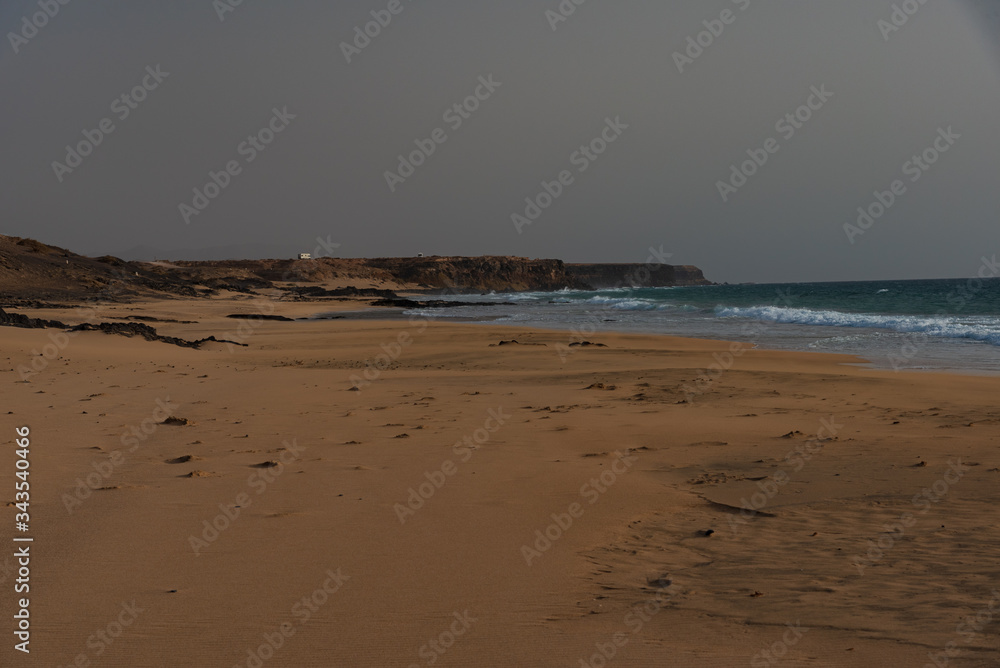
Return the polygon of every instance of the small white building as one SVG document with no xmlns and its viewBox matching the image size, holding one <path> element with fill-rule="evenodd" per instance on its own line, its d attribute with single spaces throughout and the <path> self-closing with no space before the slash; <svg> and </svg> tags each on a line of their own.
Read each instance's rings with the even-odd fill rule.
<svg viewBox="0 0 1000 668">
<path fill-rule="evenodd" d="M 312 257 L 310 253 L 301 253 L 297 256 L 299 260 L 308 260 L 312 259 Z"/>
</svg>

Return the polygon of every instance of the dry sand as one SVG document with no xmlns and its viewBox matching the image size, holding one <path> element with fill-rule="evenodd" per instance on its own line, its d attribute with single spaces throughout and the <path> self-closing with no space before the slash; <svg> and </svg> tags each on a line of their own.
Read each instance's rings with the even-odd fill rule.
<svg viewBox="0 0 1000 668">
<path fill-rule="evenodd" d="M 695 397 L 684 393 L 727 343 L 650 336 L 598 335 L 607 348 L 566 348 L 570 334 L 489 326 L 340 320 L 262 323 L 244 331 L 245 348 L 214 343 L 199 351 L 96 333 L 79 334 L 27 384 L 14 371 L 48 342 L 51 331 L 0 329 L 8 451 L 19 425 L 32 427 L 31 657 L 15 652 L 9 630 L 0 652 L 0 665 L 211 666 L 903 666 L 920 668 L 937 655 L 950 666 L 1000 666 L 1000 561 L 997 548 L 1000 419 L 998 378 L 872 371 L 843 356 L 750 351 Z M 163 335 L 233 338 L 239 323 L 221 316 L 255 305 L 219 300 L 106 307 L 104 315 L 142 315 L 197 323 L 153 323 Z M 405 343 L 384 370 L 368 369 L 369 384 L 353 391 L 351 378 L 400 340 Z M 15 599 L 0 556 L 0 609 L 10 628 Z M 326 309 L 313 304 L 279 304 L 275 313 L 298 316 Z M 8 452 L 2 486 L 12 502 L 13 456 Z M 31 312 L 72 322 L 72 312 Z M 14 508 L 0 531 L 8 545 Z M 745 500 L 760 512 L 739 511 Z"/>
</svg>

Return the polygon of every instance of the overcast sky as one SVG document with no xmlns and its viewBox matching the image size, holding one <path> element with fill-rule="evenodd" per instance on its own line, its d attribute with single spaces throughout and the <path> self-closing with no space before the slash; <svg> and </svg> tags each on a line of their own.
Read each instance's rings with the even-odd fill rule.
<svg viewBox="0 0 1000 668">
<path fill-rule="evenodd" d="M 150 0 L 72 2 L 41 16 L 38 0 L 0 2 L 0 61 L 3 233 L 31 237 L 86 253 L 128 255 L 141 245 L 162 251 L 239 246 L 268 256 L 315 250 L 318 237 L 341 245 L 332 253 L 347 257 L 432 254 L 549 256 L 570 261 L 644 261 L 651 246 L 673 254 L 674 263 L 697 264 L 715 281 L 805 281 L 973 276 L 983 254 L 998 253 L 1000 61 L 996 0 L 943 0 L 919 6 L 915 0 L 689 0 L 665 2 L 589 0 L 562 17 L 559 0 L 321 2 L 317 0 L 170 3 Z M 860 235 L 844 229 L 898 179 L 896 201 Z M 411 174 L 398 158 L 418 150 L 417 141 L 435 150 Z M 743 182 L 731 170 L 752 157 L 768 160 Z M 538 216 L 524 200 L 538 200 L 545 181 L 556 196 Z M 225 187 L 201 201 L 211 171 Z M 893 3 L 921 7 L 911 16 L 893 12 Z M 809 102 L 794 125 L 776 123 Z M 906 164 L 929 149 L 934 165 Z M 67 144 L 90 155 L 67 156 Z"/>
</svg>

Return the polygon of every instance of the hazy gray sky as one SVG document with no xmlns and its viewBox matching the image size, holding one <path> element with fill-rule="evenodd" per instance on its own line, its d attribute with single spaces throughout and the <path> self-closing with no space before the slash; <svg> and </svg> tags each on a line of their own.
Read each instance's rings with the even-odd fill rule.
<svg viewBox="0 0 1000 668">
<path fill-rule="evenodd" d="M 4 94 L 0 178 L 5 212 L 0 232 L 36 238 L 90 254 L 123 254 L 140 245 L 169 250 L 255 244 L 268 256 L 315 249 L 317 236 L 340 244 L 340 256 L 512 254 L 580 261 L 644 261 L 651 246 L 673 253 L 673 262 L 697 264 L 715 281 L 791 281 L 974 276 L 983 254 L 998 253 L 1000 64 L 998 4 L 995 0 L 942 0 L 919 6 L 915 0 L 687 0 L 679 2 L 572 0 L 473 2 L 257 0 L 175 3 L 40 0 L 54 16 L 42 16 L 39 0 L 0 3 L 0 80 Z M 900 194 L 880 219 L 850 241 L 844 228 L 897 180 Z M 511 222 L 565 170 L 562 192 L 529 226 Z M 419 142 L 435 151 L 403 181 L 386 177 Z M 718 187 L 751 155 L 768 160 L 735 192 Z M 362 49 L 345 49 L 374 17 L 386 22 Z M 210 170 L 225 186 L 213 200 L 197 201 L 193 190 L 211 183 Z M 948 151 L 925 169 L 909 161 L 935 145 Z M 101 140 L 78 164 L 65 147 Z M 776 122 L 811 101 L 798 127 Z M 703 32 L 687 63 L 677 60 Z M 603 154 L 573 153 L 597 139 L 594 148 Z M 920 8 L 910 17 L 892 5 Z M 445 113 L 471 96 L 465 110 Z"/>
</svg>

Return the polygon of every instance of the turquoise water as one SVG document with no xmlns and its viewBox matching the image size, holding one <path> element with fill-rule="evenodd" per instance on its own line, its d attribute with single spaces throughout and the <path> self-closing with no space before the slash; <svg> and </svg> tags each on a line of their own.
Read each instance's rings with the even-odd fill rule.
<svg viewBox="0 0 1000 668">
<path fill-rule="evenodd" d="M 749 342 L 765 348 L 841 352 L 859 355 L 879 367 L 1000 371 L 1000 278 L 706 286 L 666 288 L 626 288 L 595 291 L 570 291 L 483 295 L 479 300 L 496 305 L 417 310 L 412 312 L 435 318 L 468 318 L 595 333 L 604 331 L 645 332 Z M 443 298 L 468 302 L 469 295 Z"/>
</svg>

